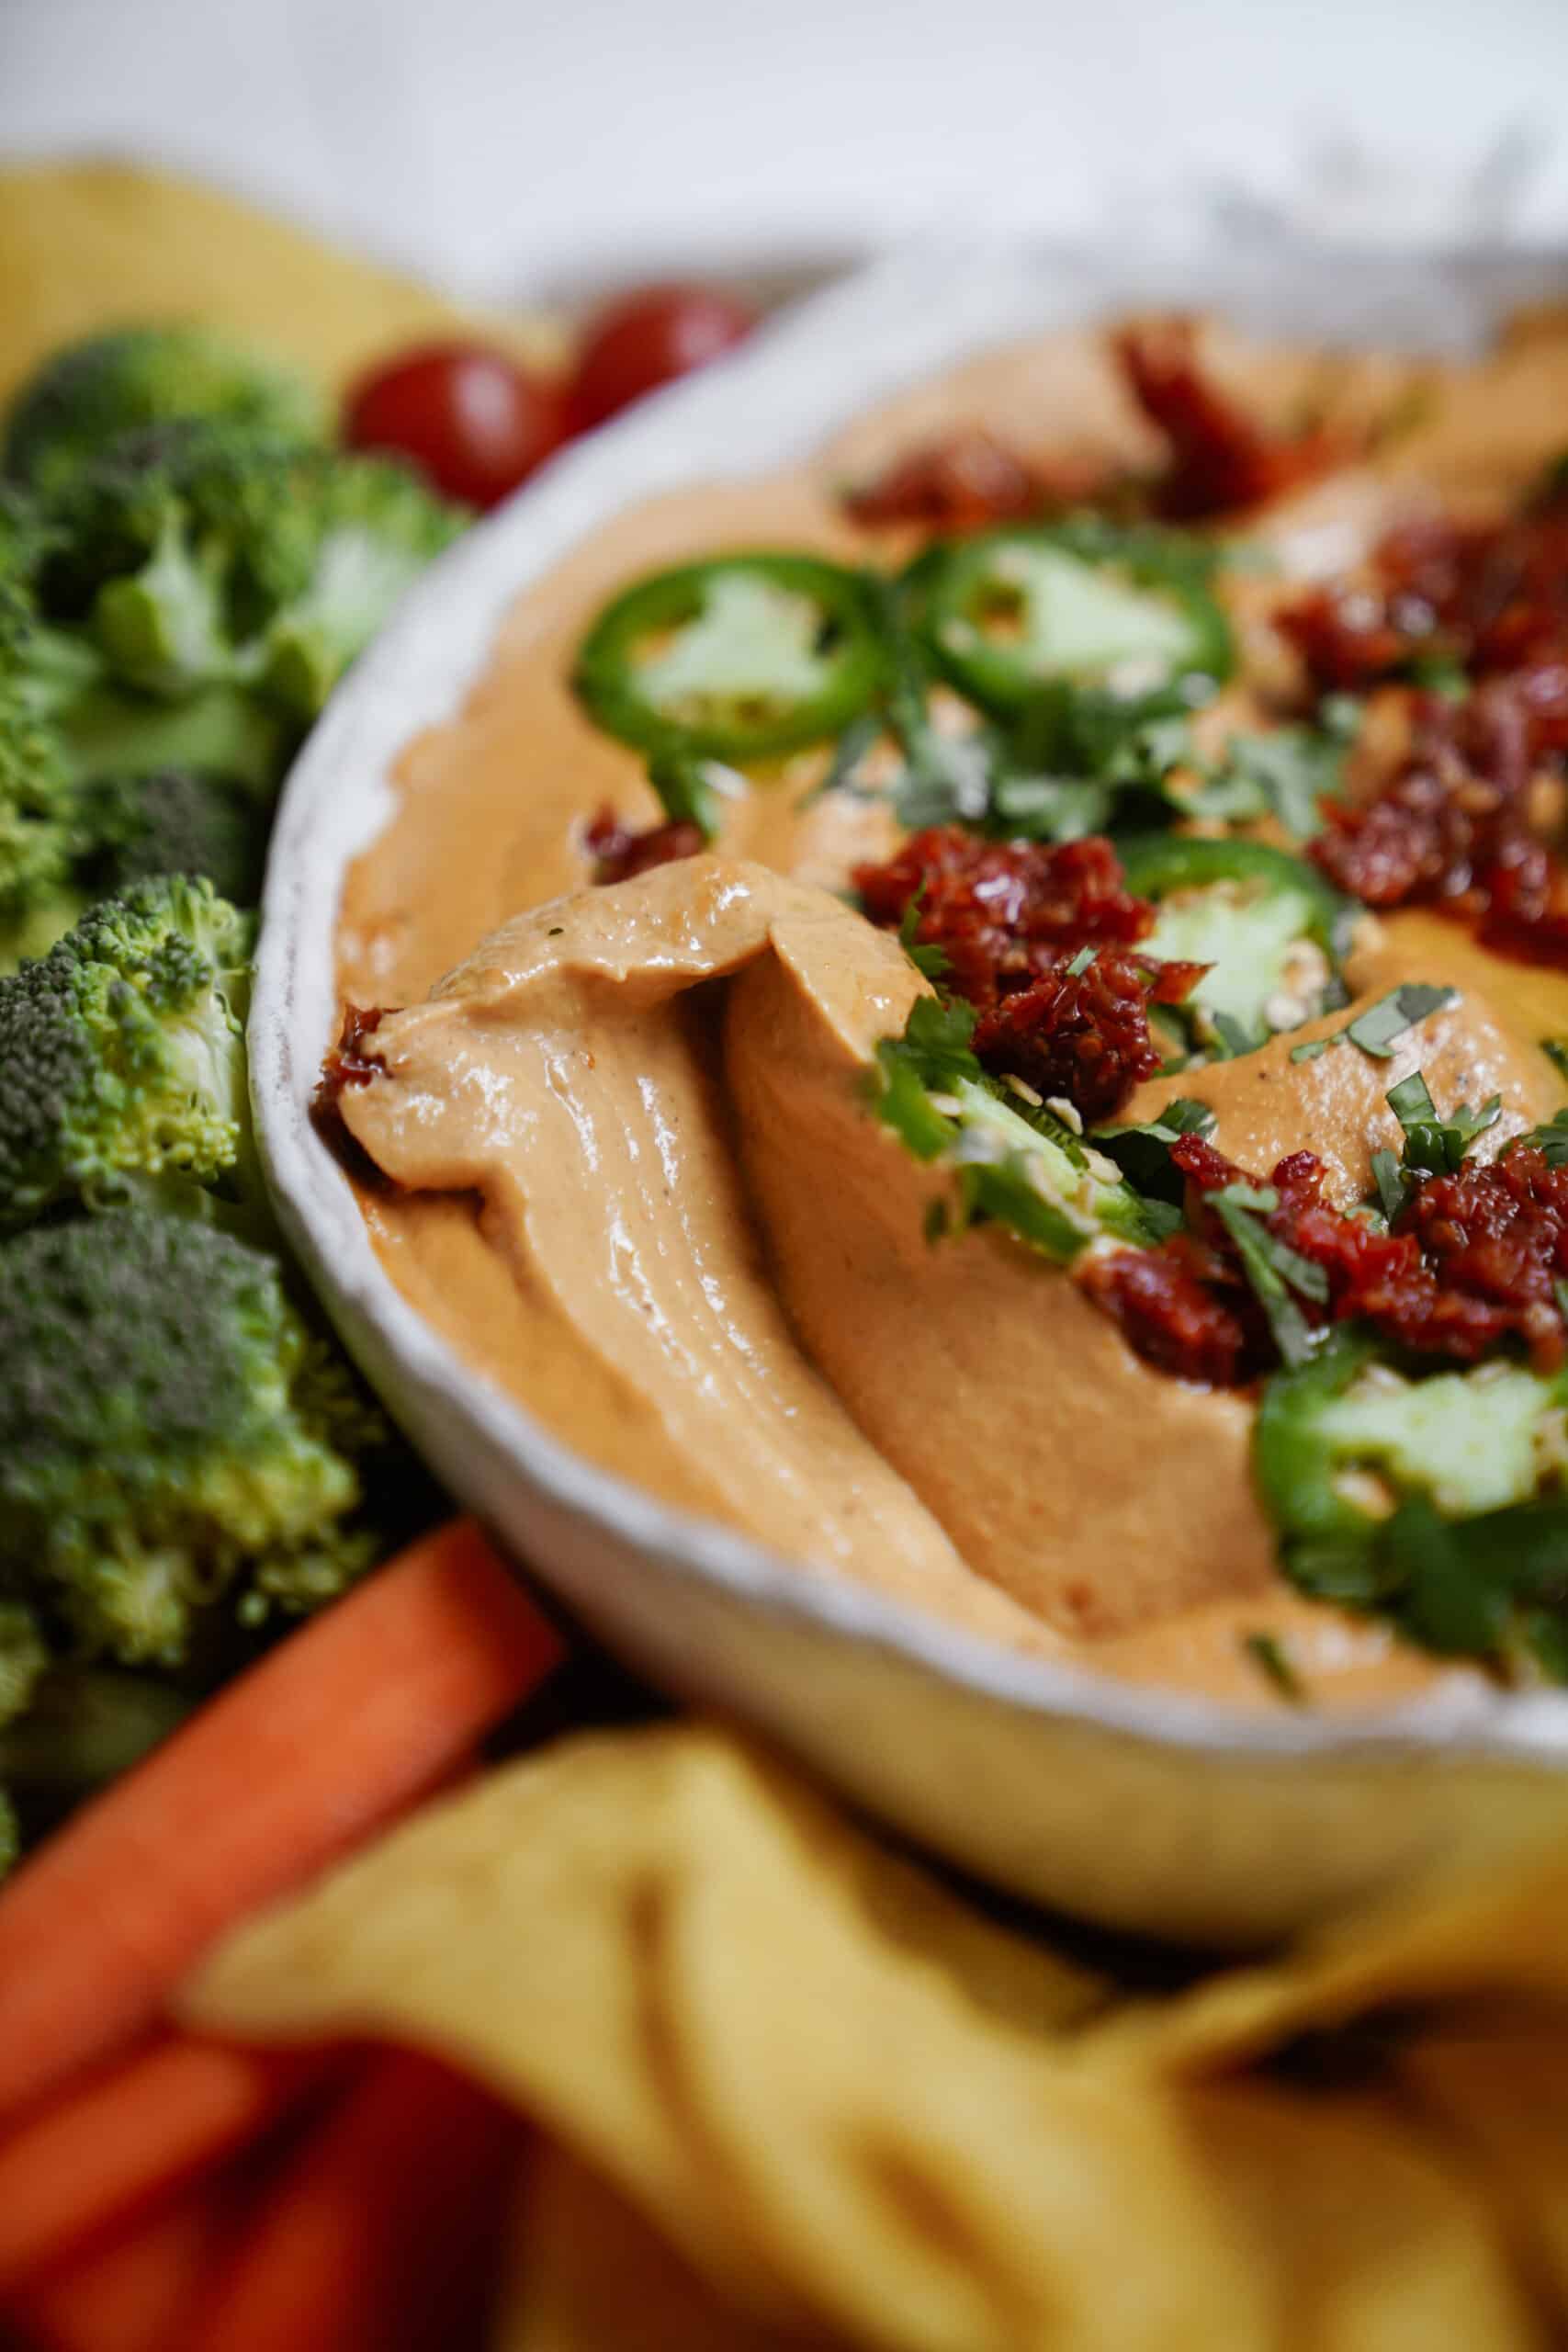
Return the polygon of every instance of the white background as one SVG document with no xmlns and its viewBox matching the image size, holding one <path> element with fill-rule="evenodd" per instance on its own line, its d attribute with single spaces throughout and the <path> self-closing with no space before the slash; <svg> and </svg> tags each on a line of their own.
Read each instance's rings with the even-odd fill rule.
<svg viewBox="0 0 1568 2352">
<path fill-rule="evenodd" d="M 1568 238 L 1568 0 L 1237 0 L 1185 8 L 1158 0 L 0 0 L 0 151 L 153 153 L 199 167 L 479 293 L 558 294 L 674 260 L 829 260 L 917 232 L 938 218 L 1068 232 L 1116 224 L 1139 238 L 1169 226 L 1171 199 L 1218 191 L 1299 211 L 1303 201 L 1344 233 L 1387 238 L 1450 224 Z"/>
</svg>

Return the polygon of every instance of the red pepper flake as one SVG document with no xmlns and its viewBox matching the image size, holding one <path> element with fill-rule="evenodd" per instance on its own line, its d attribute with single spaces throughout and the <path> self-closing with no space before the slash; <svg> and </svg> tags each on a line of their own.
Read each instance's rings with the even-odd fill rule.
<svg viewBox="0 0 1568 2352">
<path fill-rule="evenodd" d="M 661 865 L 698 854 L 707 845 L 702 828 L 690 820 L 672 820 L 639 830 L 629 827 L 618 818 L 611 805 L 606 803 L 587 825 L 583 842 L 596 862 L 592 879 L 597 886 L 621 882 Z"/>
<path fill-rule="evenodd" d="M 1136 402 L 1170 445 L 1168 469 L 1154 489 L 1156 509 L 1172 520 L 1198 520 L 1254 507 L 1344 462 L 1352 452 L 1343 438 L 1317 427 L 1292 436 L 1269 432 L 1213 383 L 1199 365 L 1193 321 L 1178 317 L 1122 331 L 1114 341 L 1115 353 Z"/>
<path fill-rule="evenodd" d="M 1123 952 L 1153 928 L 1154 908 L 1128 892 L 1112 843 L 1098 834 L 1071 843 L 996 842 L 952 826 L 930 828 L 908 838 L 888 861 L 859 867 L 853 876 L 869 919 L 897 928 L 915 905 L 917 944 L 941 948 L 948 959 L 943 983 L 976 1008 L 974 1051 L 988 1068 L 1022 1078 L 1043 1094 L 1064 1096 L 1089 1121 L 1111 1116 L 1137 1082 L 1158 1068 L 1162 1056 L 1150 1036 L 1147 1004 L 1179 1002 L 1208 967 L 1165 963 Z"/>
<path fill-rule="evenodd" d="M 1122 484 L 1122 476 L 1101 458 L 1061 456 L 1043 465 L 1029 461 L 988 432 L 974 426 L 919 446 L 892 462 L 880 475 L 844 492 L 841 503 L 852 520 L 867 527 L 916 525 L 934 535 L 960 535 L 1075 506 L 1100 502 Z"/>
</svg>

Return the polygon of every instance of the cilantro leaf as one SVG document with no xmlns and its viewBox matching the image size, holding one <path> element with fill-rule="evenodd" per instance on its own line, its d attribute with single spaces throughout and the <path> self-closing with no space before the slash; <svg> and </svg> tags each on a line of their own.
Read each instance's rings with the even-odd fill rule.
<svg viewBox="0 0 1568 2352">
<path fill-rule="evenodd" d="M 1206 1196 L 1206 1204 L 1219 1218 L 1237 1251 L 1246 1278 L 1267 1319 L 1283 1363 L 1293 1368 L 1308 1361 L 1317 1343 L 1317 1335 L 1297 1303 L 1297 1295 L 1321 1304 L 1328 1295 L 1325 1272 L 1269 1233 L 1260 1216 L 1279 1204 L 1273 1189 L 1232 1184 Z"/>
<path fill-rule="evenodd" d="M 1263 733 L 1234 735 L 1227 743 L 1224 763 L 1212 773 L 1197 797 L 1196 813 L 1227 817 L 1233 821 L 1271 815 L 1297 840 L 1310 839 L 1322 830 L 1321 802 L 1339 797 L 1343 789 L 1346 754 L 1359 727 L 1360 707 L 1353 703 L 1348 728 L 1342 709 L 1323 713 L 1324 723 L 1314 727 L 1284 727 Z"/>
<path fill-rule="evenodd" d="M 1255 1631 L 1242 1636 L 1242 1648 L 1282 1698 L 1299 1705 L 1304 1701 L 1306 1694 L 1301 1679 L 1287 1657 L 1279 1637 L 1266 1631 Z"/>
<path fill-rule="evenodd" d="M 1437 1176 L 1457 1172 L 1472 1142 L 1495 1124 L 1501 1113 L 1501 1096 L 1495 1095 L 1473 1113 L 1467 1103 L 1461 1103 L 1445 1119 L 1439 1116 L 1422 1073 L 1418 1070 L 1392 1089 L 1385 1098 L 1405 1133 L 1402 1165 L 1410 1173 Z"/>
<path fill-rule="evenodd" d="M 721 830 L 720 798 L 740 797 L 748 788 L 741 774 L 716 760 L 679 752 L 656 753 L 649 762 L 649 778 L 670 822 L 694 822 L 707 842 L 713 841 Z"/>
<path fill-rule="evenodd" d="M 1560 1074 L 1568 1079 L 1568 1037 L 1552 1036 L 1540 1039 L 1541 1048 Z"/>
<path fill-rule="evenodd" d="M 1411 1026 L 1433 1012 L 1458 1002 L 1459 992 L 1450 987 L 1409 981 L 1393 989 L 1349 1023 L 1342 1034 L 1363 1051 L 1378 1058 L 1392 1058 L 1393 1046 Z"/>
<path fill-rule="evenodd" d="M 1209 1136 L 1216 1125 L 1215 1114 L 1201 1102 L 1190 1097 L 1173 1097 L 1157 1120 L 1152 1123 L 1113 1125 L 1095 1130 L 1093 1145 L 1111 1159 L 1139 1193 L 1156 1201 L 1180 1203 L 1186 1181 L 1170 1161 L 1170 1148 L 1183 1135 Z"/>
<path fill-rule="evenodd" d="M 1391 1149 L 1382 1147 L 1371 1154 L 1371 1171 L 1384 1217 L 1391 1223 L 1405 1204 L 1406 1189 L 1399 1160 Z"/>
<path fill-rule="evenodd" d="M 908 902 L 899 924 L 898 936 L 900 944 L 915 967 L 927 978 L 935 981 L 943 976 L 949 968 L 950 959 L 939 944 L 921 944 L 917 936 L 926 885 L 924 879 Z"/>
<path fill-rule="evenodd" d="M 1516 1139 L 1518 1144 L 1541 1150 L 1551 1169 L 1559 1169 L 1568 1165 L 1568 1108 L 1558 1112 L 1550 1122 L 1530 1130 Z"/>
</svg>

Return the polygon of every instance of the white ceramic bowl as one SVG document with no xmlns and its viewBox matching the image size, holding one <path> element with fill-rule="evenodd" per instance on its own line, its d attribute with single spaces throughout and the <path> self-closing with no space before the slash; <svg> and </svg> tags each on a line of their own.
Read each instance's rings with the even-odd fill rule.
<svg viewBox="0 0 1568 2352">
<path fill-rule="evenodd" d="M 332 940 L 344 866 L 386 820 L 389 768 L 413 731 L 451 713 L 477 675 L 510 601 L 589 531 L 632 501 L 686 483 L 763 473 L 807 453 L 865 406 L 989 345 L 1139 301 L 1206 303 L 1260 331 L 1453 347 L 1479 336 L 1504 309 L 1568 283 L 1556 256 L 1367 263 L 1255 249 L 1171 263 L 1152 256 L 925 250 L 821 295 L 736 358 L 570 452 L 442 560 L 336 695 L 290 777 L 275 838 L 250 1043 L 260 1136 L 284 1223 L 350 1348 L 436 1471 L 600 1636 L 658 1682 L 765 1728 L 886 1821 L 1010 1888 L 1120 1927 L 1218 1943 L 1265 1941 L 1449 1852 L 1466 1857 L 1568 1819 L 1568 1696 L 1447 1693 L 1348 1724 L 1287 1710 L 1248 1714 L 1003 1653 L 861 1589 L 814 1578 L 728 1530 L 680 1514 L 571 1453 L 435 1339 L 378 1267 L 347 1183 L 309 1124 L 307 1102 L 336 1019 Z"/>
</svg>

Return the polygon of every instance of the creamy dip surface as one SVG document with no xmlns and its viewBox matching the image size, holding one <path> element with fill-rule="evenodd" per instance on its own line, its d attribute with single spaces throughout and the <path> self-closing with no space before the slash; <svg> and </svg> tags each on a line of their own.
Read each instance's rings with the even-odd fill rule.
<svg viewBox="0 0 1568 2352">
<path fill-rule="evenodd" d="M 576 645 L 606 597 L 645 571 L 734 548 L 792 548 L 885 563 L 898 537 L 851 527 L 836 492 L 933 434 L 979 424 L 1025 450 L 1147 459 L 1154 447 L 1097 337 L 1082 334 L 991 356 L 861 422 L 807 469 L 746 486 L 698 489 L 625 514 L 518 602 L 465 709 L 408 747 L 391 822 L 348 874 L 337 940 L 340 989 L 349 1003 L 393 1008 L 374 1037 L 387 1077 L 341 1097 L 349 1130 L 394 1184 L 359 1188 L 377 1254 L 407 1299 L 465 1356 L 584 1455 L 679 1505 L 745 1531 L 818 1574 L 842 1574 L 1021 1649 L 1262 1706 L 1280 1703 L 1245 1645 L 1256 1632 L 1283 1643 L 1314 1704 L 1360 1706 L 1464 1677 L 1373 1623 L 1303 1599 L 1284 1580 L 1248 1469 L 1252 1399 L 1200 1388 L 1151 1369 L 1067 1276 L 994 1227 L 931 1247 L 923 1218 L 937 1182 L 865 1106 L 877 1039 L 898 1032 L 923 983 L 898 946 L 836 898 L 857 862 L 887 854 L 898 828 L 875 799 L 813 792 L 826 755 L 800 754 L 728 805 L 716 852 L 594 888 L 583 827 L 607 803 L 637 825 L 659 820 L 640 757 L 592 725 L 569 684 Z M 1383 1094 L 1419 1063 L 1438 1102 L 1503 1096 L 1493 1150 L 1562 1100 L 1538 1040 L 1568 1030 L 1568 977 L 1499 961 L 1440 919 L 1405 914 L 1361 929 L 1345 973 L 1358 1004 L 1406 978 L 1451 982 L 1463 995 L 1384 1064 L 1340 1051 L 1292 1065 L 1290 1047 L 1353 1019 L 1356 1004 L 1252 1055 L 1141 1088 L 1123 1116 L 1146 1120 L 1174 1093 L 1199 1093 L 1217 1114 L 1216 1145 L 1246 1166 L 1310 1145 L 1343 1201 L 1366 1192 L 1371 1150 L 1398 1137 Z M 1279 411 L 1309 399 L 1333 415 L 1405 414 L 1382 455 L 1273 507 L 1247 531 L 1274 548 L 1278 571 L 1225 583 L 1247 673 L 1266 678 L 1277 653 L 1265 625 L 1270 600 L 1355 560 L 1392 522 L 1440 497 L 1482 511 L 1516 492 L 1561 446 L 1568 410 L 1568 341 L 1537 337 L 1462 376 L 1390 358 L 1347 360 L 1231 347 L 1235 377 Z M 1253 684 L 1228 687 L 1204 726 L 1245 724 Z"/>
</svg>

